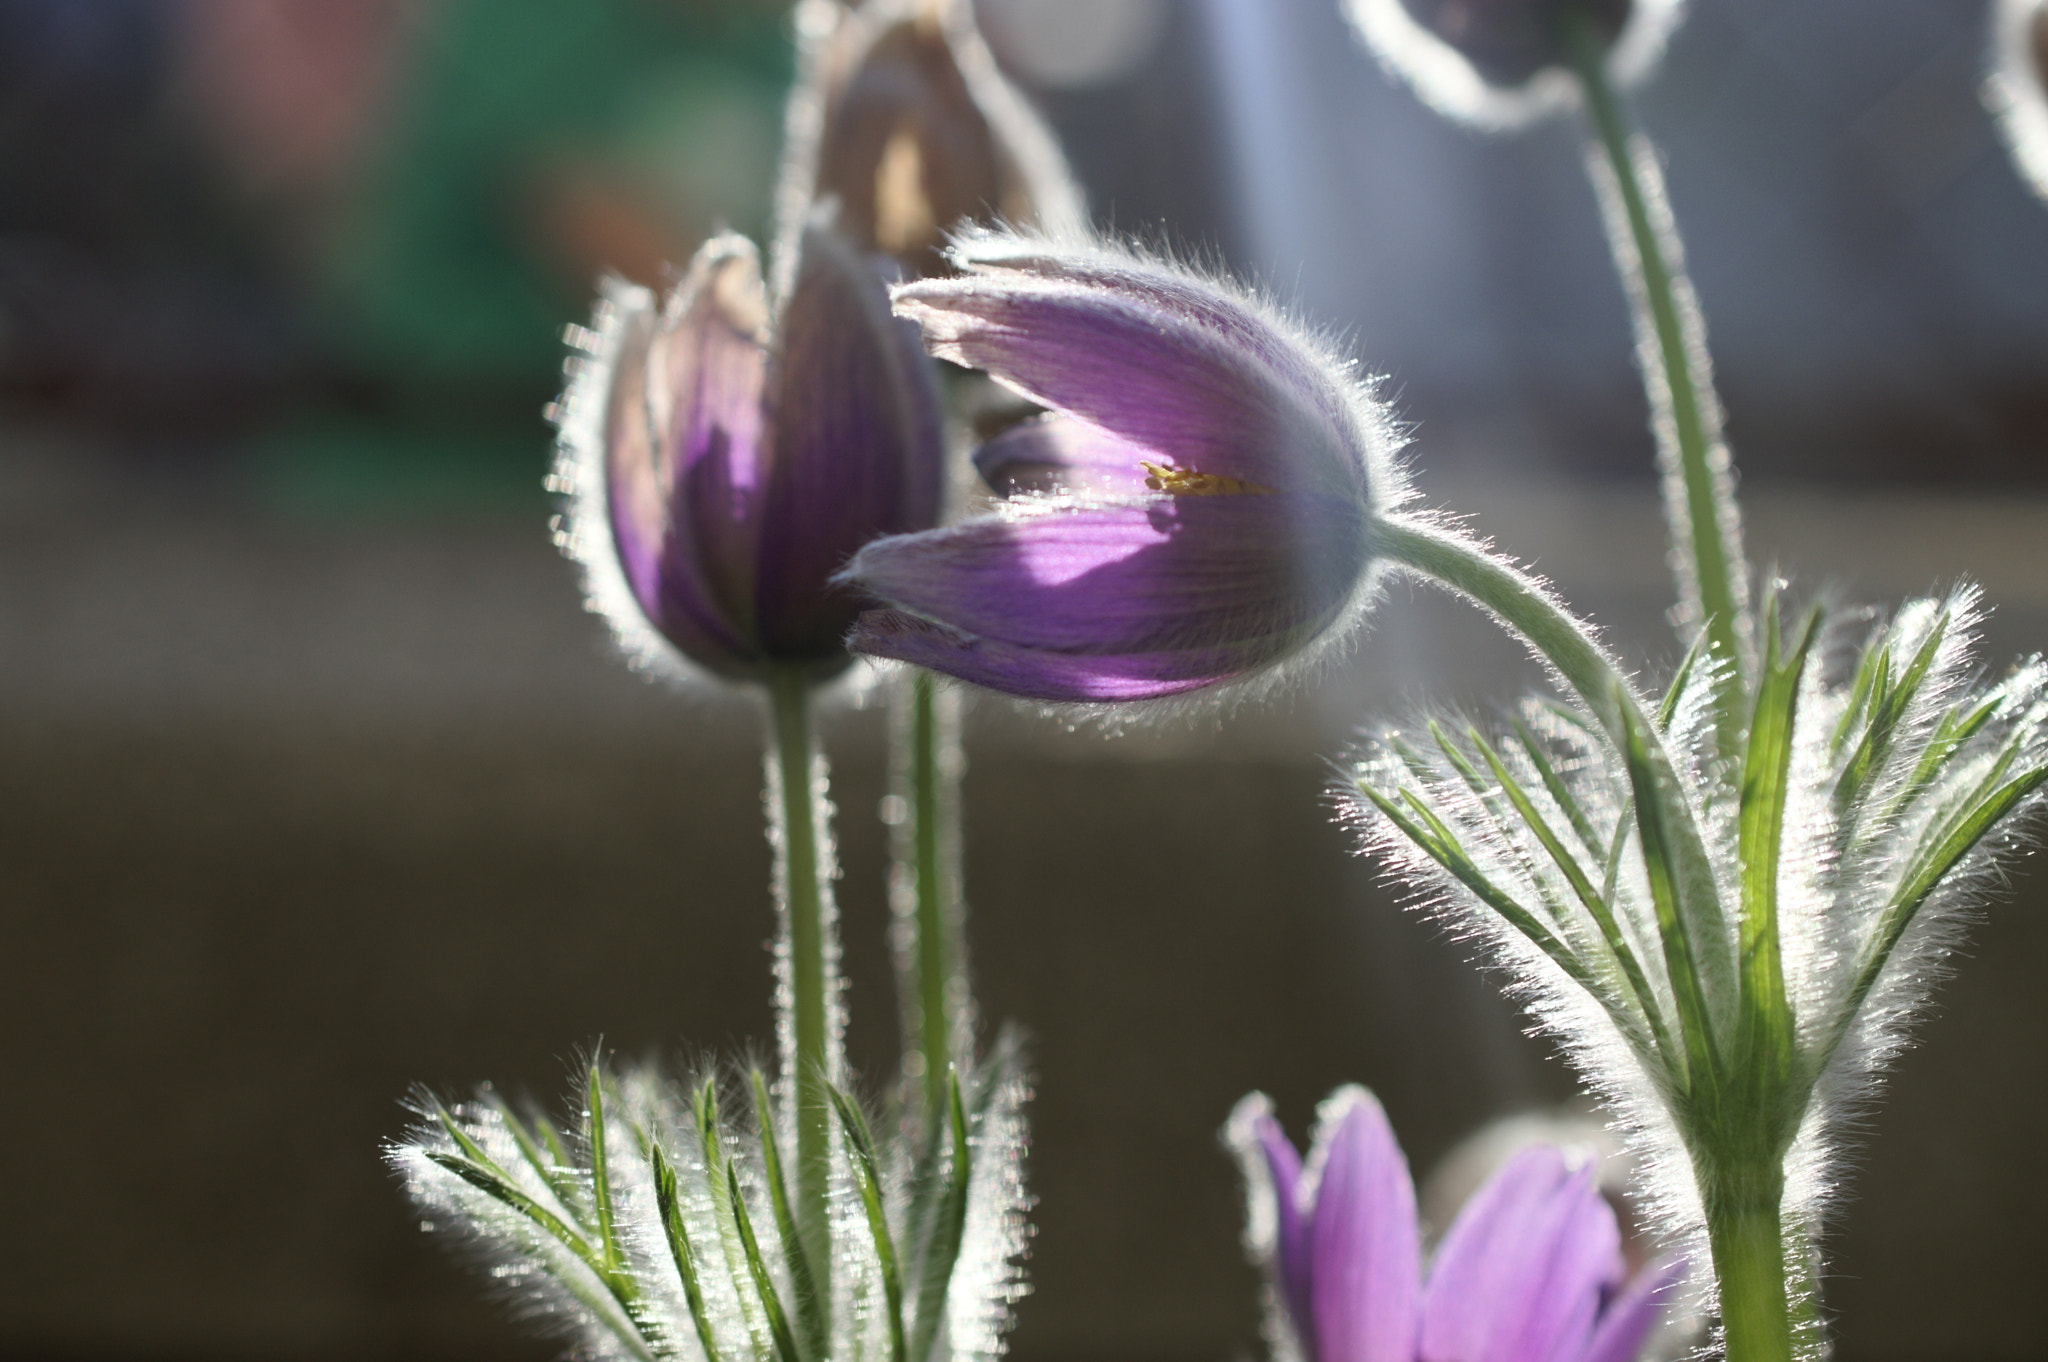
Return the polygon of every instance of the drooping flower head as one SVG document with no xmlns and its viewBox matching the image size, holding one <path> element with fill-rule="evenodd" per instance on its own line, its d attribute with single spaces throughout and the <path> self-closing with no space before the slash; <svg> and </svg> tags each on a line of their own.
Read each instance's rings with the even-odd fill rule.
<svg viewBox="0 0 2048 1362">
<path fill-rule="evenodd" d="M 862 249 L 892 256 L 914 275 L 944 271 L 945 236 L 961 223 L 1001 221 L 1058 237 L 1078 230 L 1084 220 L 1079 194 L 1051 132 L 999 70 L 973 22 L 972 5 L 961 0 L 869 0 L 853 6 L 837 0 L 802 0 L 797 15 L 805 74 L 791 102 L 790 154 L 781 191 L 785 220 L 799 220 L 814 200 L 836 198 L 842 227 Z"/>
<path fill-rule="evenodd" d="M 1581 26 L 1584 38 L 1604 50 L 1609 77 L 1623 86 L 1641 80 L 1656 63 L 1680 16 L 1682 0 L 1343 0 L 1344 8 L 1362 38 L 1389 72 L 1413 86 L 1424 102 L 1451 119 L 1493 129 L 1515 127 L 1570 106 L 1575 97 L 1572 25 Z"/>
<path fill-rule="evenodd" d="M 1993 112 L 2019 171 L 2036 194 L 2048 200 L 2048 5 L 2041 0 L 2000 0 L 1994 11 L 1991 68 L 1984 93 L 1986 102 Z"/>
<path fill-rule="evenodd" d="M 1407 495 L 1388 414 L 1339 359 L 1252 299 L 1169 265 L 1132 254 L 978 233 L 955 246 L 959 277 L 918 281 L 895 290 L 897 311 L 918 323 L 933 354 L 979 370 L 1052 411 L 996 437 L 975 456 L 984 478 L 1009 497 L 994 514 L 928 534 L 878 541 L 855 558 L 847 578 L 898 608 L 863 614 L 850 645 L 1026 698 L 1065 703 L 1152 699 L 1265 675 L 1338 639 L 1363 613 L 1377 579 L 1373 524 Z"/>
<path fill-rule="evenodd" d="M 1280 1127 L 1264 1094 L 1252 1094 L 1239 1103 L 1225 1132 L 1246 1179 L 1249 1208 L 1247 1247 L 1270 1276 L 1269 1334 L 1279 1358 L 1328 1362 L 1633 1362 L 1684 1272 L 1677 1259 L 1661 1259 L 1629 1279 L 1614 1212 L 1598 1189 L 1592 1162 L 1552 1145 L 1530 1145 L 1511 1157 L 1470 1199 L 1444 1235 L 1425 1274 L 1414 1187 L 1403 1155 L 1379 1103 L 1363 1088 L 1345 1087 L 1324 1101 L 1306 1166 Z"/>
<path fill-rule="evenodd" d="M 606 615 L 635 663 L 670 664 L 678 654 L 719 677 L 759 679 L 772 667 L 794 667 L 823 680 L 850 663 L 842 641 L 862 601 L 832 577 L 868 539 L 928 527 L 938 518 L 944 457 L 942 416 L 930 367 L 911 328 L 891 316 L 883 283 L 865 259 L 826 223 L 815 219 L 804 231 L 786 296 L 770 302 L 752 243 L 731 233 L 707 241 L 666 301 L 617 280 L 608 283 L 591 328 L 570 333 L 580 353 L 560 412 L 561 450 L 552 486 L 570 497 L 570 515 L 559 542 L 584 564 L 591 606 Z"/>
</svg>

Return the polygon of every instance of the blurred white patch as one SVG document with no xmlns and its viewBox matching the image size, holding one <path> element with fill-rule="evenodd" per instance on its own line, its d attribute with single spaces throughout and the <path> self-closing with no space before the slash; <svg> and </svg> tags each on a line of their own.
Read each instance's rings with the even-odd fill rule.
<svg viewBox="0 0 2048 1362">
<path fill-rule="evenodd" d="M 1075 88 L 1108 84 L 1130 76 L 1154 54 L 1163 34 L 1168 12 L 1167 0 L 976 0 L 975 11 L 982 31 L 1005 69 L 1033 86 L 1051 88 Z"/>
</svg>

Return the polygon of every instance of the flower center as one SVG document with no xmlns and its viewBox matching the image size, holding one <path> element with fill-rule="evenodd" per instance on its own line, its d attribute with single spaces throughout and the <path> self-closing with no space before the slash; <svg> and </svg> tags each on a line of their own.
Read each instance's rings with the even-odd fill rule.
<svg viewBox="0 0 2048 1362">
<path fill-rule="evenodd" d="M 1140 465 L 1148 474 L 1145 484 L 1148 489 L 1178 496 L 1268 495 L 1275 493 L 1275 489 L 1231 477 L 1140 461 Z"/>
</svg>

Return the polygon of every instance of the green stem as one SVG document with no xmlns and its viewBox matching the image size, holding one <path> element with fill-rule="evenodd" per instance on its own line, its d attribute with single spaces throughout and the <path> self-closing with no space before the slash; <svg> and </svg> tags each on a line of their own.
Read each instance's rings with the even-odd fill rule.
<svg viewBox="0 0 2048 1362">
<path fill-rule="evenodd" d="M 1739 518 L 1728 451 L 1723 443 L 1703 325 L 1663 188 L 1657 156 L 1645 138 L 1631 134 L 1605 70 L 1606 45 L 1583 15 L 1574 14 L 1567 30 L 1601 153 L 1591 163 L 1616 263 L 1630 301 L 1643 373 L 1664 471 L 1666 511 L 1682 601 L 1706 635 L 1710 649 L 1747 679 L 1755 668 L 1755 650 Z M 1741 688 L 1724 688 L 1719 715 L 1724 751 L 1735 752 L 1744 717 Z"/>
<path fill-rule="evenodd" d="M 1707 1214 L 1710 1245 L 1718 1286 L 1728 1362 L 1791 1362 L 1793 1333 L 1780 1208 L 1783 1194 L 1782 1164 L 1768 1163 L 1739 1176 L 1708 1178 Z"/>
<path fill-rule="evenodd" d="M 896 910 L 908 939 L 903 946 L 906 1052 L 917 1056 L 922 1072 L 926 1114 L 935 1118 L 946 1109 L 950 1071 L 957 1048 L 966 1044 L 963 920 L 958 871 L 958 698 L 940 692 L 931 673 L 912 672 L 898 737 L 903 749 L 897 760 L 904 819 L 897 827 Z"/>
<path fill-rule="evenodd" d="M 830 1302 L 831 1245 L 829 1228 L 832 1115 L 829 1084 L 840 1081 L 842 1032 L 838 1017 L 836 910 L 831 888 L 832 866 L 823 793 L 823 768 L 810 723 L 810 682 L 799 669 L 778 669 L 769 678 L 774 744 L 770 759 L 771 817 L 775 819 L 776 883 L 782 916 L 779 960 L 779 1023 L 785 1100 L 793 1105 L 795 1134 L 793 1215 L 821 1302 Z"/>
</svg>

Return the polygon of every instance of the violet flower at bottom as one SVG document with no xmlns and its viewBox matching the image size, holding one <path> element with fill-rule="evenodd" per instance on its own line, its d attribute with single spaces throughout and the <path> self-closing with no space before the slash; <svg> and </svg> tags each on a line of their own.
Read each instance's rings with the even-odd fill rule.
<svg viewBox="0 0 2048 1362">
<path fill-rule="evenodd" d="M 1421 1233 L 1408 1166 L 1379 1103 L 1364 1088 L 1342 1087 L 1323 1103 L 1307 1165 L 1277 1123 L 1268 1098 L 1255 1092 L 1239 1103 L 1225 1132 L 1246 1178 L 1249 1208 L 1248 1249 L 1270 1274 L 1275 1300 L 1272 1333 L 1278 1350 L 1314 1362 L 1633 1362 L 1685 1273 L 1679 1259 L 1662 1259 L 1629 1278 L 1614 1212 L 1597 1189 L 1592 1162 L 1550 1145 L 1532 1145 L 1513 1155 L 1461 1210 L 1424 1273 Z"/>
</svg>

